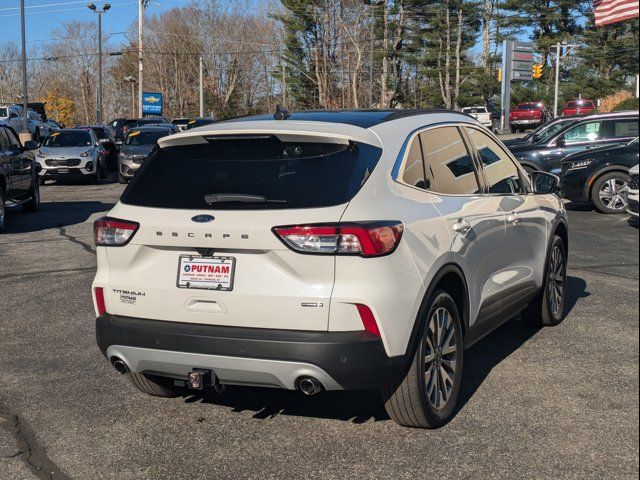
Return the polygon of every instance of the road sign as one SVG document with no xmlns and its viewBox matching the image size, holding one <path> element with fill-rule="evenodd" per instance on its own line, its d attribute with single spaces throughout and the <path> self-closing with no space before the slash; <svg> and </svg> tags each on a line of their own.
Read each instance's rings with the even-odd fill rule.
<svg viewBox="0 0 640 480">
<path fill-rule="evenodd" d="M 529 81 L 533 79 L 532 71 L 530 70 L 527 71 L 523 70 L 512 70 L 512 78 L 511 76 L 512 81 Z"/>
<path fill-rule="evenodd" d="M 142 99 L 142 111 L 143 115 L 163 115 L 163 97 L 162 93 L 154 92 L 143 92 Z"/>
</svg>

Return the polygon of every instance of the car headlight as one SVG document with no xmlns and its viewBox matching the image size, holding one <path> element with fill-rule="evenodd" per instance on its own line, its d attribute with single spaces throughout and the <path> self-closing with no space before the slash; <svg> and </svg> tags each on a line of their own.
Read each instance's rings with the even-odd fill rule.
<svg viewBox="0 0 640 480">
<path fill-rule="evenodd" d="M 120 153 L 119 155 L 121 159 L 126 160 L 131 160 L 133 159 L 133 155 L 129 155 L 124 153 Z"/>
<path fill-rule="evenodd" d="M 46 158 L 48 155 L 47 154 L 40 151 L 39 150 L 36 154 L 37 157 L 40 158 Z"/>
<path fill-rule="evenodd" d="M 580 160 L 582 161 L 577 161 L 569 163 L 569 170 L 573 170 L 586 168 L 587 167 L 591 164 L 593 160 Z"/>
<path fill-rule="evenodd" d="M 79 156 L 82 157 L 90 157 L 92 155 L 93 151 L 92 149 L 86 151 L 81 153 Z"/>
</svg>

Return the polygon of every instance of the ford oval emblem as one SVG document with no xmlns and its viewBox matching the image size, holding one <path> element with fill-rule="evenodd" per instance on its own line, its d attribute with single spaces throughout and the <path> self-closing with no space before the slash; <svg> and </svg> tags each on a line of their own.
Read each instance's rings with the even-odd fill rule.
<svg viewBox="0 0 640 480">
<path fill-rule="evenodd" d="M 197 215 L 191 218 L 192 221 L 199 223 L 206 223 L 215 220 L 215 217 L 211 215 L 201 214 L 202 215 Z"/>
</svg>

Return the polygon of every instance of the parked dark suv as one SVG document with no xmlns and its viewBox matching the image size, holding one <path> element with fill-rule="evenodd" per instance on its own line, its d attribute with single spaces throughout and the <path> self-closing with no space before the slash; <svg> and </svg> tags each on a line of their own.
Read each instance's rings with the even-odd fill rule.
<svg viewBox="0 0 640 480">
<path fill-rule="evenodd" d="M 626 144 L 588 150 L 568 156 L 562 163 L 562 181 L 561 186 L 562 196 L 577 203 L 585 202 L 593 204 L 597 210 L 603 213 L 623 213 L 628 205 L 627 195 L 629 188 L 629 169 L 639 163 L 639 143 L 637 138 Z"/>
<path fill-rule="evenodd" d="M 511 147 L 510 150 L 528 172 L 540 170 L 560 175 L 562 160 L 569 155 L 588 149 L 621 144 L 629 142 L 638 136 L 638 111 L 593 115 L 587 116 L 561 130 L 544 142 Z"/>
<path fill-rule="evenodd" d="M 0 234 L 6 225 L 6 206 L 22 206 L 23 210 L 31 212 L 38 210 L 40 199 L 39 186 L 37 172 L 37 164 L 31 151 L 38 148 L 36 142 L 28 141 L 22 146 L 15 131 L 12 127 L 5 124 L 0 124 Z"/>
</svg>

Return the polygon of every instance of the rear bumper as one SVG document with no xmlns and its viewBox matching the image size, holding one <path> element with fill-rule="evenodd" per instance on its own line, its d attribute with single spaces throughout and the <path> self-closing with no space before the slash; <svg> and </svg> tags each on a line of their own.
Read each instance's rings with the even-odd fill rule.
<svg viewBox="0 0 640 480">
<path fill-rule="evenodd" d="M 408 365 L 406 356 L 388 357 L 379 338 L 365 331 L 339 332 L 322 332 L 226 327 L 142 319 L 105 314 L 96 319 L 96 338 L 101 351 L 109 359 L 116 356 L 122 358 L 132 371 L 162 375 L 185 380 L 188 372 L 196 368 L 211 369 L 223 384 L 248 385 L 295 389 L 301 376 L 312 376 L 318 379 L 327 390 L 339 390 L 376 388 L 396 380 Z"/>
</svg>

